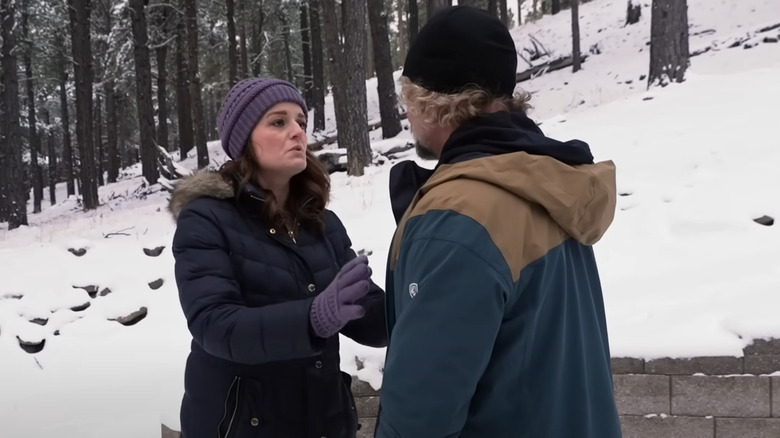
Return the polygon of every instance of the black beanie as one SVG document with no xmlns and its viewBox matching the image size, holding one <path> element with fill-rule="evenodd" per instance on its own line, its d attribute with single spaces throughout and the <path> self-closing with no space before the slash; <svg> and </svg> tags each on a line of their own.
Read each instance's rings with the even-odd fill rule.
<svg viewBox="0 0 780 438">
<path fill-rule="evenodd" d="M 403 74 L 414 83 L 432 91 L 448 94 L 455 94 L 470 86 L 477 85 L 497 97 L 512 96 L 516 83 L 517 54 L 514 42 L 507 28 L 500 20 L 483 10 L 468 6 L 446 7 L 429 19 L 410 46 L 405 62 Z"/>
</svg>

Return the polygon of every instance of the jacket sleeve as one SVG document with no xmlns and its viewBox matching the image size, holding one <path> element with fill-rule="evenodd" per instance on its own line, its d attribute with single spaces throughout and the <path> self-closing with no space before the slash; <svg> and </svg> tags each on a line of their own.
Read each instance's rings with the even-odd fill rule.
<svg viewBox="0 0 780 438">
<path fill-rule="evenodd" d="M 466 245 L 442 239 L 419 238 L 404 244 L 399 262 L 394 271 L 394 307 L 404 309 L 396 316 L 386 360 L 382 388 L 382 406 L 376 438 L 439 438 L 460 436 L 468 414 L 469 405 L 478 383 L 488 364 L 503 316 L 509 283 L 506 276 Z"/>
<path fill-rule="evenodd" d="M 244 364 L 253 364 L 318 355 L 325 341 L 310 335 L 309 310 L 312 299 L 294 301 L 254 308 L 245 306 L 234 273 L 229 248 L 212 212 L 204 208 L 192 208 L 196 200 L 179 214 L 172 249 L 175 259 L 175 273 L 181 305 L 193 338 L 207 353 L 220 358 Z"/>
<path fill-rule="evenodd" d="M 364 317 L 347 323 L 340 333 L 363 345 L 376 348 L 387 347 L 387 333 L 385 309 L 385 292 L 372 281 L 369 294 L 357 303 L 365 307 L 366 313 Z M 356 257 L 351 241 L 341 221 L 336 217 L 337 224 L 342 241 L 340 248 L 337 248 L 340 267 Z"/>
</svg>

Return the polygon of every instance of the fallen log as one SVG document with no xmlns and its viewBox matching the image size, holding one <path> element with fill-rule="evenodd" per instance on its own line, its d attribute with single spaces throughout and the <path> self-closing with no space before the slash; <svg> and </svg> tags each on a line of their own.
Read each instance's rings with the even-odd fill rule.
<svg viewBox="0 0 780 438">
<path fill-rule="evenodd" d="M 573 60 L 572 56 L 567 56 L 556 59 L 547 63 L 535 66 L 522 72 L 518 72 L 516 75 L 516 82 L 519 83 L 534 78 L 540 73 L 544 72 L 545 73 L 556 71 L 569 67 L 573 64 Z M 581 54 L 581 62 L 584 63 L 589 55 L 585 54 Z"/>
<path fill-rule="evenodd" d="M 312 142 L 307 145 L 308 149 L 312 151 L 318 151 L 322 149 L 325 145 L 331 144 L 336 142 L 338 138 L 338 134 L 333 134 Z M 381 127 L 381 120 L 368 124 L 368 131 L 370 132 L 377 129 Z M 405 112 L 399 113 L 400 120 L 404 120 L 408 117 Z"/>
</svg>

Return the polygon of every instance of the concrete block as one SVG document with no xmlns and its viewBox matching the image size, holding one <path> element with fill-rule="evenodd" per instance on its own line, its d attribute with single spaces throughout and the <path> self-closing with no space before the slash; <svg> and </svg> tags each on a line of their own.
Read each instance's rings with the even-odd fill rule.
<svg viewBox="0 0 780 438">
<path fill-rule="evenodd" d="M 762 355 L 749 355 L 745 356 L 745 374 L 754 374 L 758 375 L 763 374 L 771 374 L 780 371 L 780 354 L 765 355 L 761 354 Z"/>
<path fill-rule="evenodd" d="M 374 389 L 370 384 L 359 379 L 353 376 L 351 385 L 351 389 L 353 396 L 357 397 L 362 396 L 374 395 L 378 395 L 379 391 Z"/>
<path fill-rule="evenodd" d="M 179 431 L 176 431 L 171 429 L 164 424 L 162 424 L 161 427 L 161 438 L 180 438 L 181 434 Z"/>
<path fill-rule="evenodd" d="M 768 338 L 770 339 L 755 339 L 751 345 L 746 346 L 743 350 L 745 355 L 762 354 L 780 354 L 780 339 Z"/>
<path fill-rule="evenodd" d="M 772 417 L 780 418 L 780 377 L 772 377 L 770 382 L 772 389 Z"/>
<path fill-rule="evenodd" d="M 780 437 L 780 418 L 716 418 L 716 438 L 776 438 Z"/>
<path fill-rule="evenodd" d="M 373 438 L 375 429 L 376 422 L 376 418 L 359 418 L 359 428 L 357 433 L 356 438 Z"/>
<path fill-rule="evenodd" d="M 699 357 L 675 359 L 671 358 L 665 358 L 647 361 L 645 365 L 645 371 L 647 374 L 692 375 L 698 373 L 709 375 L 719 375 L 740 374 L 744 374 L 744 361 L 742 357 L 720 356 L 714 356 L 710 357 Z"/>
<path fill-rule="evenodd" d="M 715 425 L 714 418 L 670 416 L 653 416 L 649 417 L 641 416 L 620 416 L 623 438 L 713 438 L 715 435 Z"/>
<path fill-rule="evenodd" d="M 769 417 L 771 409 L 770 404 L 770 383 L 768 377 L 746 376 L 725 377 L 707 376 L 672 376 L 671 405 L 671 414 L 676 415 L 738 417 Z"/>
<path fill-rule="evenodd" d="M 378 409 L 380 402 L 380 396 L 363 396 L 361 397 L 355 397 L 355 401 L 357 414 L 359 418 L 370 417 L 376 417 L 378 413 Z"/>
<path fill-rule="evenodd" d="M 670 398 L 670 377 L 661 375 L 614 375 L 613 379 L 615 399 L 619 415 L 667 414 L 671 412 Z"/>
<path fill-rule="evenodd" d="M 645 361 L 643 359 L 639 359 L 627 357 L 620 358 L 612 358 L 611 361 L 612 374 L 644 374 Z"/>
</svg>

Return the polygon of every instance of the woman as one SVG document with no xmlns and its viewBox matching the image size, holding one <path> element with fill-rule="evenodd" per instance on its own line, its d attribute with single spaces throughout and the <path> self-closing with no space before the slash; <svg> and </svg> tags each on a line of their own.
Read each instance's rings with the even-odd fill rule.
<svg viewBox="0 0 780 438">
<path fill-rule="evenodd" d="M 276 79 L 249 79 L 239 82 L 226 97 L 217 120 L 223 149 L 231 159 L 216 172 L 200 172 L 179 182 L 168 206 L 177 223 L 173 249 L 180 302 L 193 338 L 185 372 L 185 390 L 181 410 L 182 438 L 305 437 L 347 438 L 356 436 L 357 419 L 350 387 L 351 377 L 340 371 L 339 332 L 372 348 L 387 345 L 383 291 L 372 283 L 366 257 L 356 257 L 349 238 L 338 216 L 325 208 L 329 198 L 329 176 L 316 157 L 307 150 L 307 108 L 299 92 L 290 83 Z"/>
</svg>

